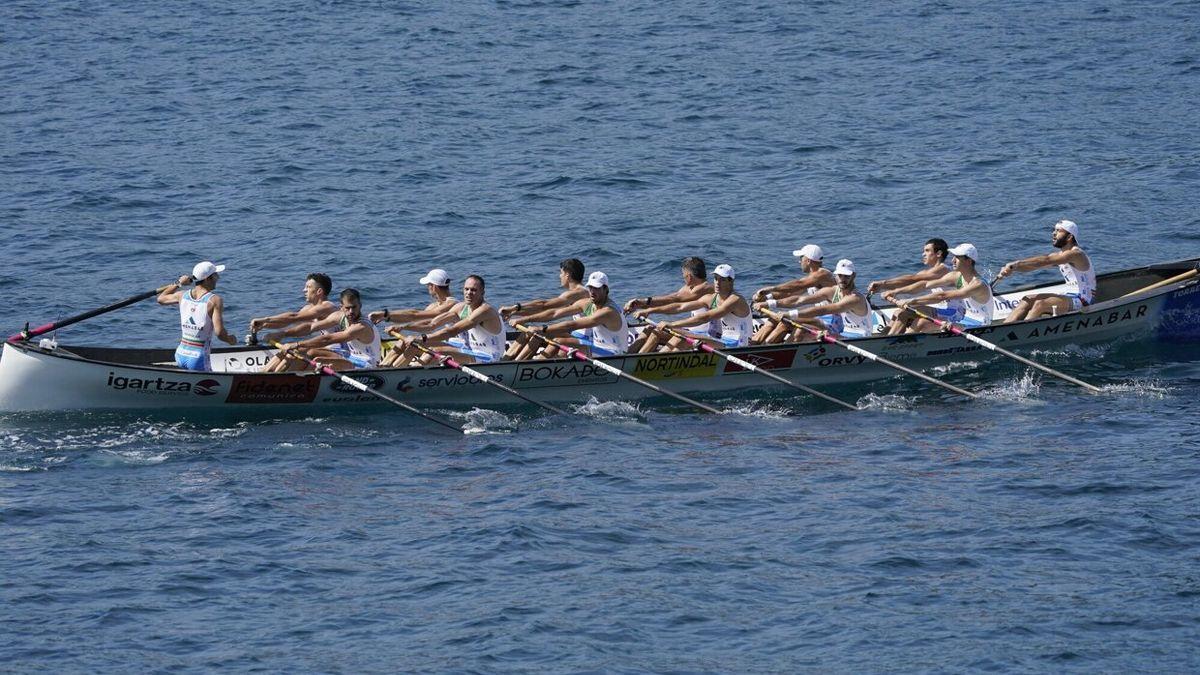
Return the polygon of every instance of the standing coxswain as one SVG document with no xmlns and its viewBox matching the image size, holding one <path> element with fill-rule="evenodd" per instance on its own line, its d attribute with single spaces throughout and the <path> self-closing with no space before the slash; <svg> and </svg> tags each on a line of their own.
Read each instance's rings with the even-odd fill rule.
<svg viewBox="0 0 1200 675">
<path fill-rule="evenodd" d="M 792 253 L 798 261 L 804 276 L 787 282 L 762 288 L 755 292 L 753 299 L 756 303 L 763 303 L 773 299 L 777 300 L 791 298 L 802 293 L 806 293 L 811 296 L 821 290 L 834 287 L 837 282 L 833 274 L 823 266 L 824 251 L 816 244 L 807 244 Z M 765 320 L 750 342 L 754 344 L 766 343 L 782 330 L 785 334 L 791 330 L 781 329 L 780 323 L 772 319 Z"/>
<path fill-rule="evenodd" d="M 563 308 L 554 309 L 528 316 L 525 321 L 529 323 L 542 323 L 572 315 L 571 319 L 543 326 L 538 333 L 547 337 L 556 338 L 557 343 L 582 347 L 593 357 L 618 355 L 625 353 L 628 345 L 628 326 L 623 312 L 610 300 L 609 279 L 604 272 L 592 272 L 585 285 L 590 297 Z M 561 355 L 558 347 L 547 343 L 536 358 L 555 358 Z M 536 346 L 537 340 L 533 339 L 530 343 Z"/>
<path fill-rule="evenodd" d="M 255 318 L 250 321 L 251 344 L 258 343 L 257 332 L 264 329 L 282 329 L 277 332 L 268 333 L 261 341 L 269 344 L 287 337 L 300 337 L 308 334 L 308 327 L 314 322 L 325 318 L 339 309 L 328 297 L 333 286 L 330 277 L 322 273 L 311 273 L 306 278 L 302 292 L 305 303 L 299 310 L 263 317 Z M 263 368 L 263 372 L 284 372 L 291 366 L 276 353 Z"/>
<path fill-rule="evenodd" d="M 205 261 L 194 266 L 191 276 L 181 276 L 177 283 L 160 292 L 156 301 L 161 305 L 180 305 L 181 339 L 175 353 L 176 364 L 182 369 L 194 371 L 211 371 L 210 355 L 213 336 L 231 345 L 237 343 L 236 338 L 225 329 L 222 298 L 214 292 L 219 279 L 219 273 L 225 270 L 225 266 Z M 195 283 L 194 287 L 188 290 L 181 289 L 188 283 Z"/>
<path fill-rule="evenodd" d="M 635 315 L 644 319 L 653 314 L 663 314 L 667 315 L 692 312 L 688 318 L 657 324 L 658 329 L 681 329 L 713 346 L 721 348 L 743 347 L 748 345 L 754 331 L 750 304 L 734 290 L 735 271 L 729 264 L 720 264 L 713 271 L 715 291 L 690 302 L 681 302 L 639 310 Z M 674 351 L 687 348 L 687 341 L 677 336 L 672 336 L 659 351 Z"/>
<path fill-rule="evenodd" d="M 402 334 L 411 324 L 428 321 L 439 315 L 446 313 L 458 302 L 450 293 L 450 278 L 444 269 L 433 269 L 418 281 L 425 285 L 432 301 L 423 309 L 414 309 L 392 310 L 387 308 L 370 313 L 369 317 L 372 322 L 377 324 L 383 320 L 391 323 L 385 330 L 391 335 L 402 341 L 395 343 L 391 350 L 381 361 L 381 365 L 387 367 L 397 365 L 401 359 L 401 355 L 409 346 L 410 338 L 406 339 Z"/>
<path fill-rule="evenodd" d="M 362 315 L 362 301 L 358 291 L 348 287 L 339 294 L 340 308 L 323 319 L 312 322 L 307 333 L 320 333 L 310 338 L 282 345 L 278 355 L 296 369 L 302 369 L 307 365 L 297 359 L 285 359 L 288 352 L 302 350 L 306 356 L 339 371 L 358 369 L 374 368 L 378 366 L 381 353 L 381 339 L 375 325 Z"/>
<path fill-rule="evenodd" d="M 529 316 L 573 305 L 589 298 L 589 294 L 583 283 L 585 268 L 583 263 L 575 258 L 568 258 L 560 262 L 559 271 L 559 283 L 563 291 L 555 297 L 522 302 L 500 307 L 501 317 L 506 320 L 519 319 L 527 322 Z M 504 356 L 505 360 L 519 360 L 528 358 L 538 350 L 538 345 L 530 345 L 530 336 L 525 332 L 516 337 L 509 346 Z"/>
<path fill-rule="evenodd" d="M 963 243 L 949 250 L 954 257 L 953 271 L 939 278 L 912 285 L 884 295 L 886 299 L 896 304 L 900 309 L 894 317 L 893 326 L 902 326 L 906 332 L 931 332 L 939 329 L 936 323 L 917 316 L 912 310 L 916 309 L 927 315 L 969 328 L 989 325 L 992 321 L 994 305 L 991 287 L 978 274 L 976 268 L 979 254 L 975 246 L 969 243 Z M 902 292 L 918 292 L 933 289 L 933 292 L 906 299 L 900 299 L 896 296 Z"/>
<path fill-rule="evenodd" d="M 772 318 L 776 327 L 763 341 L 763 345 L 782 342 L 791 337 L 792 341 L 803 341 L 803 335 L 794 333 L 782 318 L 786 317 L 795 322 L 845 338 L 861 338 L 871 336 L 871 312 L 865 296 L 855 287 L 856 271 L 853 262 L 847 258 L 838 261 L 833 273 L 835 286 L 822 288 L 806 295 L 796 295 L 781 299 L 772 298 L 764 302 L 755 303 L 754 308 Z M 786 308 L 793 308 L 786 312 L 778 312 Z"/>
<path fill-rule="evenodd" d="M 1068 286 L 1067 292 L 1062 294 L 1041 293 L 1024 296 L 1006 319 L 1006 323 L 1081 310 L 1093 302 L 1096 288 L 1096 274 L 1089 257 L 1079 245 L 1078 224 L 1068 220 L 1061 220 L 1055 224 L 1052 233 L 1052 245 L 1059 250 L 1053 253 L 1026 258 L 1008 263 L 999 272 L 994 283 L 1016 271 L 1025 272 L 1057 265 Z"/>
<path fill-rule="evenodd" d="M 679 290 L 666 294 L 629 300 L 624 306 L 623 311 L 627 314 L 636 310 L 656 309 L 663 306 L 694 301 L 712 294 L 716 288 L 708 281 L 706 264 L 701 258 L 693 256 L 683 259 L 681 267 L 683 283 Z M 647 325 L 629 347 L 629 352 L 636 353 L 640 352 L 645 353 L 656 351 L 660 344 L 670 340 L 672 336 Z M 707 325 L 703 322 L 698 321 L 689 324 L 689 330 L 696 332 L 702 330 Z M 693 314 L 703 311 L 698 309 Z"/>
<path fill-rule="evenodd" d="M 506 329 L 505 323 L 499 312 L 485 301 L 485 281 L 480 275 L 469 275 L 463 284 L 463 301 L 457 303 L 448 311 L 426 322 L 410 324 L 407 329 L 415 331 L 425 331 L 414 342 L 431 348 L 436 352 L 449 355 L 464 363 L 489 363 L 503 359 L 505 349 Z M 394 365 L 399 366 L 432 363 L 433 355 L 419 353 L 411 343 L 401 353 Z"/>
</svg>

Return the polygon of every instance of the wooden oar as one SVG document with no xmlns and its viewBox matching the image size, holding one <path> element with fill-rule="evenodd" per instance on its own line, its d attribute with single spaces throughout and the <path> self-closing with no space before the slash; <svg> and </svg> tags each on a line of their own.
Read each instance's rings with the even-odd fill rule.
<svg viewBox="0 0 1200 675">
<path fill-rule="evenodd" d="M 367 385 L 334 370 L 328 366 L 322 364 L 315 360 L 288 349 L 285 355 L 305 362 L 314 368 L 319 373 L 337 378 L 345 384 L 365 393 L 372 395 L 393 405 L 461 434 L 466 433 L 463 429 L 411 406 L 388 395 L 373 389 Z M 269 343 L 278 349 L 282 349 L 283 345 L 276 341 Z"/>
<path fill-rule="evenodd" d="M 678 400 L 698 409 L 714 414 L 720 414 L 719 410 L 684 396 L 664 389 L 642 379 L 638 378 L 608 364 L 593 358 L 572 347 L 560 343 L 528 327 L 514 322 L 513 327 L 517 329 L 564 351 L 568 357 L 590 363 L 595 366 L 618 377 L 627 379 L 639 385 L 661 394 Z"/>
<path fill-rule="evenodd" d="M 441 354 L 429 348 L 414 341 L 413 345 L 422 352 L 433 355 L 443 366 L 459 370 L 481 382 L 489 384 L 505 392 L 557 414 L 566 414 L 563 410 L 547 403 L 542 402 L 525 395 L 506 385 L 476 370 L 458 362 L 447 354 Z"/>
<path fill-rule="evenodd" d="M 1200 274 L 1200 268 L 1197 268 L 1147 286 L 1141 289 L 1123 295 L 1118 299 L 1123 299 L 1149 291 L 1154 290 L 1167 285 L 1192 278 Z"/>
<path fill-rule="evenodd" d="M 914 308 L 908 308 L 922 318 L 930 321 L 954 334 L 965 338 L 970 341 L 994 352 L 1006 356 L 1024 364 L 1084 388 L 1094 393 L 1100 393 L 1101 389 L 1093 385 L 1004 349 L 993 343 L 966 332 L 956 326 L 952 323 L 926 314 Z"/>
<path fill-rule="evenodd" d="M 941 387 L 968 398 L 977 399 L 978 395 L 899 364 L 895 362 L 831 336 L 827 333 L 795 321 L 784 315 L 774 314 L 774 318 L 814 335 L 820 340 L 829 344 L 835 344 L 853 353 L 872 361 L 892 368 Z"/>
<path fill-rule="evenodd" d="M 159 288 L 141 293 L 112 304 L 85 312 L 77 315 L 48 323 L 33 329 L 26 328 L 20 332 L 9 337 L 6 341 L 12 343 L 29 340 L 34 337 L 116 310 L 155 296 L 175 284 L 169 284 Z"/>
<path fill-rule="evenodd" d="M 857 406 L 799 383 L 793 382 L 731 354 L 717 349 L 702 340 L 665 326 L 663 330 L 686 341 L 691 345 L 722 358 L 746 370 L 766 377 L 788 386 L 852 410 L 858 410 Z"/>
</svg>

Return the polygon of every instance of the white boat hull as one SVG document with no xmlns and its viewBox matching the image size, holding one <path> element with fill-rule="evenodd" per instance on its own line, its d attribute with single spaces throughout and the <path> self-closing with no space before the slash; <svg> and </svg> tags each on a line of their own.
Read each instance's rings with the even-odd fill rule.
<svg viewBox="0 0 1200 675">
<path fill-rule="evenodd" d="M 48 411 L 118 409 L 167 409 L 183 414 L 200 409 L 257 410 L 305 410 L 357 407 L 378 404 L 380 400 L 330 377 L 314 374 L 260 374 L 243 370 L 262 366 L 271 351 L 251 348 L 233 348 L 213 353 L 219 372 L 193 373 L 159 365 L 171 352 L 159 349 L 140 366 L 121 362 L 121 350 L 64 347 L 48 350 L 22 343 L 5 345 L 0 360 L 0 411 Z M 1127 299 L 1113 299 L 1087 308 L 1083 312 L 1008 325 L 998 324 L 970 331 L 1007 349 L 1022 351 L 1104 343 L 1127 337 L 1173 340 L 1200 340 L 1200 284 L 1194 279 Z M 553 403 L 584 402 L 591 398 L 635 400 L 656 396 L 654 392 L 575 359 L 478 365 L 478 370 L 538 400 Z M 714 355 L 697 352 L 606 357 L 607 363 L 672 391 L 698 397 L 746 389 L 783 389 L 782 385 L 743 370 Z M 418 407 L 461 408 L 522 405 L 522 401 L 453 369 L 431 367 L 353 371 L 351 377 Z M 816 387 L 863 382 L 896 376 L 896 371 L 830 344 L 794 344 L 735 349 L 732 353 L 796 382 Z M 855 340 L 856 346 L 921 371 L 958 362 L 978 362 L 994 355 L 962 337 L 940 333 Z"/>
</svg>

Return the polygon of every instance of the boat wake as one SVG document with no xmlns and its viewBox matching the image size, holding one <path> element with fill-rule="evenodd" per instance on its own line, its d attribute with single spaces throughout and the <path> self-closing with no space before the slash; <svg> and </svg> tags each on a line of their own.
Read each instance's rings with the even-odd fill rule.
<svg viewBox="0 0 1200 675">
<path fill-rule="evenodd" d="M 941 377 L 955 373 L 974 370 L 981 366 L 980 362 L 974 361 L 965 361 L 961 362 L 956 362 L 940 366 L 929 368 L 927 372 L 934 377 Z"/>
</svg>

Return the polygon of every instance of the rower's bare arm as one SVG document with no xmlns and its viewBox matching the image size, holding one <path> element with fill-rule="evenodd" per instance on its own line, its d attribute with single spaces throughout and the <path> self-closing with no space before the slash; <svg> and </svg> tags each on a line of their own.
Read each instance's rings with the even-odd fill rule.
<svg viewBox="0 0 1200 675">
<path fill-rule="evenodd" d="M 655 306 L 649 310 L 643 310 L 637 313 L 643 317 L 648 314 L 657 314 L 670 315 L 677 314 L 707 307 L 706 296 L 701 296 L 700 298 L 692 300 L 660 305 Z"/>
<path fill-rule="evenodd" d="M 181 300 L 182 294 L 186 291 L 181 287 L 190 282 L 190 276 L 184 275 L 179 278 L 175 283 L 164 288 L 157 296 L 156 301 L 161 305 L 169 305 L 178 304 Z"/>
<path fill-rule="evenodd" d="M 829 287 L 811 294 L 792 295 L 782 298 L 775 298 L 775 307 L 780 308 L 794 308 L 829 300 L 832 296 L 833 291 L 836 287 Z M 770 309 L 770 301 L 756 303 L 754 306 L 760 309 Z"/>
<path fill-rule="evenodd" d="M 486 312 L 482 306 L 465 317 L 452 324 L 443 327 L 427 334 L 426 339 L 430 342 L 436 342 L 465 331 L 469 330 L 482 322 Z"/>
<path fill-rule="evenodd" d="M 722 302 L 715 308 L 708 308 L 703 311 L 686 318 L 666 323 L 667 327 L 676 328 L 681 328 L 699 325 L 717 319 L 729 313 L 737 303 L 739 299 L 737 296 L 731 295 Z M 708 303 L 703 300 L 688 304 L 698 304 L 704 307 L 708 307 Z"/>
<path fill-rule="evenodd" d="M 213 296 L 210 302 L 210 309 L 213 329 L 213 333 L 221 340 L 232 345 L 237 343 L 237 339 L 227 331 L 224 324 L 223 308 L 223 299 L 219 296 Z"/>
<path fill-rule="evenodd" d="M 523 318 L 522 323 L 542 323 L 554 320 L 583 310 L 575 303 L 564 306 L 547 309 L 538 313 L 528 314 Z"/>
</svg>

